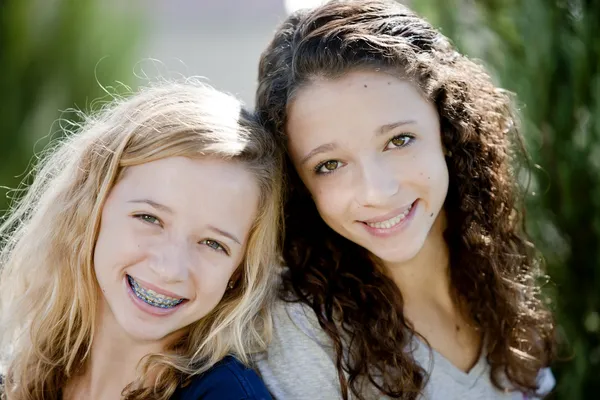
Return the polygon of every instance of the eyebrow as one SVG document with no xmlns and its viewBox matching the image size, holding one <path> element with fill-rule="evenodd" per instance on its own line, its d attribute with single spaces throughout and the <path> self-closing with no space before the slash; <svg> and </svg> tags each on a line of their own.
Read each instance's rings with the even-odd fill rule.
<svg viewBox="0 0 600 400">
<path fill-rule="evenodd" d="M 212 225 L 208 225 L 208 228 L 213 231 L 232 240 L 238 244 L 239 245 L 241 245 L 241 241 L 234 235 L 226 231 L 220 229 Z"/>
<path fill-rule="evenodd" d="M 305 156 L 301 159 L 300 164 L 303 165 L 309 160 L 316 155 L 322 153 L 335 150 L 337 148 L 337 144 L 333 143 L 328 143 L 321 145 L 312 150 Z M 406 125 L 415 123 L 415 120 L 403 120 L 392 123 L 383 125 L 379 127 L 376 131 L 376 136 L 384 135 L 397 128 Z"/>
<path fill-rule="evenodd" d="M 378 136 L 389 133 L 391 131 L 401 126 L 407 125 L 409 124 L 413 124 L 416 122 L 413 120 L 402 120 L 404 121 L 399 121 L 392 123 L 383 125 L 376 130 L 376 135 Z"/>
<path fill-rule="evenodd" d="M 173 210 L 167 206 L 148 199 L 138 199 L 134 200 L 128 201 L 128 203 L 144 203 L 149 205 L 154 208 L 168 213 L 173 214 Z"/>
<path fill-rule="evenodd" d="M 328 143 L 319 146 L 312 150 L 305 156 L 302 159 L 300 163 L 302 165 L 306 164 L 307 161 L 316 155 L 322 153 L 335 150 L 338 146 L 334 143 Z"/>
</svg>

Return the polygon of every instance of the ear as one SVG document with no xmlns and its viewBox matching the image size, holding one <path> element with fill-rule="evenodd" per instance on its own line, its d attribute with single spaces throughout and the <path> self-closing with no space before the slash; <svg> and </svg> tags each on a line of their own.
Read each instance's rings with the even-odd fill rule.
<svg viewBox="0 0 600 400">
<path fill-rule="evenodd" d="M 230 290 L 236 287 L 239 283 L 242 278 L 243 274 L 244 265 L 244 261 L 242 261 L 242 262 L 236 269 L 230 278 L 227 288 Z"/>
</svg>

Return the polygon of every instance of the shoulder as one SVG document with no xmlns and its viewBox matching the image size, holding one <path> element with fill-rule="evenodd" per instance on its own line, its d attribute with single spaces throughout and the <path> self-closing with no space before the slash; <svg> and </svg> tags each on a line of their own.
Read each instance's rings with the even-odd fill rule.
<svg viewBox="0 0 600 400">
<path fill-rule="evenodd" d="M 537 379 L 538 388 L 537 392 L 540 397 L 543 397 L 547 395 L 554 389 L 556 382 L 553 374 L 550 368 L 543 368 L 539 373 Z"/>
<path fill-rule="evenodd" d="M 280 341 L 288 341 L 287 339 L 291 337 L 297 338 L 300 337 L 305 337 L 317 343 L 322 346 L 326 346 L 330 345 L 330 338 L 320 326 L 316 315 L 313 309 L 304 303 L 278 301 L 275 306 L 273 313 L 273 320 L 275 332 L 275 342 Z"/>
<path fill-rule="evenodd" d="M 271 400 L 272 398 L 263 382 L 254 370 L 244 365 L 233 356 L 228 356 L 201 375 L 193 379 L 190 384 L 177 390 L 172 400 L 196 400 L 200 399 L 209 400 Z"/>
<path fill-rule="evenodd" d="M 256 366 L 267 386 L 275 399 L 312 400 L 322 398 L 340 398 L 339 381 L 335 364 L 335 350 L 329 337 L 320 327 L 316 314 L 309 306 L 298 303 L 281 302 L 276 303 L 273 313 L 273 334 L 267 352 L 255 355 Z"/>
<path fill-rule="evenodd" d="M 312 308 L 305 304 L 280 301 L 275 304 L 273 312 L 273 329 L 272 336 L 267 353 L 263 355 L 279 365 L 294 365 L 300 367 L 305 364 L 313 365 L 316 360 L 327 360 L 333 358 L 334 350 L 332 342 L 329 336 L 320 326 L 316 315 Z M 263 373 L 261 362 L 264 358 L 257 354 L 255 358 L 260 372 Z"/>
</svg>

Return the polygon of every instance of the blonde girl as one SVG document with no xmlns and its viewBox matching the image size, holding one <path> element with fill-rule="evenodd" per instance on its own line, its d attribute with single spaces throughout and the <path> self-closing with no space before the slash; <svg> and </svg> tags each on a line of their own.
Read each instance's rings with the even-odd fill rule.
<svg viewBox="0 0 600 400">
<path fill-rule="evenodd" d="M 9 400 L 42 399 L 262 399 L 271 398 L 257 375 L 247 367 L 249 354 L 263 349 L 272 331 L 268 306 L 277 275 L 275 270 L 280 216 L 280 166 L 275 146 L 236 99 L 197 82 L 189 81 L 181 83 L 160 83 L 144 89 L 130 97 L 116 100 L 95 115 L 88 116 L 75 132 L 68 132 L 38 164 L 34 181 L 1 224 L 0 281 L 0 365 L 4 383 L 2 398 Z"/>
</svg>

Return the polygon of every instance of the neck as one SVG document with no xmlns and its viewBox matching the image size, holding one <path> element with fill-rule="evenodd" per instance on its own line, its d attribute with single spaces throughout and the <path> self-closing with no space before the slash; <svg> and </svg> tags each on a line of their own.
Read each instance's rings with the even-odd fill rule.
<svg viewBox="0 0 600 400">
<path fill-rule="evenodd" d="M 445 213 L 442 211 L 436 220 L 422 248 L 416 256 L 406 262 L 398 263 L 384 263 L 385 268 L 402 293 L 405 307 L 409 309 L 415 304 L 436 304 L 446 308 L 454 308 L 452 299 L 449 269 L 449 250 L 443 235 L 446 225 Z"/>
<path fill-rule="evenodd" d="M 67 390 L 68 398 L 83 398 L 106 399 L 121 398 L 121 393 L 126 386 L 136 380 L 141 371 L 140 361 L 146 355 L 163 351 L 165 343 L 155 342 L 144 342 L 131 337 L 123 331 L 106 304 L 102 302 L 98 315 L 95 332 L 90 355 L 84 371 L 82 375 L 73 379 L 67 386 Z"/>
</svg>

